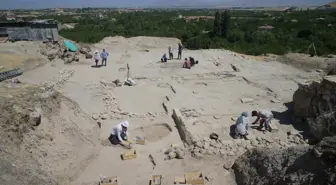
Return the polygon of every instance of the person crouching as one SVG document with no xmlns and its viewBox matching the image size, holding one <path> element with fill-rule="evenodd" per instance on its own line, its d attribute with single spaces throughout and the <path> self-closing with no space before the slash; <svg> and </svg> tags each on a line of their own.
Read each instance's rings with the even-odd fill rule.
<svg viewBox="0 0 336 185">
<path fill-rule="evenodd" d="M 259 125 L 258 129 L 261 130 L 265 127 L 264 134 L 266 131 L 270 131 L 270 127 L 269 125 L 273 119 L 273 113 L 271 111 L 267 110 L 255 110 L 253 111 L 252 112 L 252 117 L 255 117 L 256 115 L 257 119 L 251 124 L 257 124 L 259 122 L 260 125 Z"/>
<path fill-rule="evenodd" d="M 248 112 L 243 112 L 238 118 L 235 125 L 235 133 L 234 138 L 236 139 L 240 137 L 241 138 L 247 139 L 248 131 L 249 123 Z"/>
<path fill-rule="evenodd" d="M 110 142 L 114 145 L 119 145 L 117 144 L 124 145 L 125 145 L 125 141 L 129 140 L 128 139 L 128 129 L 129 125 L 128 121 L 124 121 L 115 126 L 113 128 L 109 138 Z"/>
<path fill-rule="evenodd" d="M 161 61 L 162 62 L 164 63 L 167 62 L 167 58 L 166 53 L 162 56 Z"/>
<path fill-rule="evenodd" d="M 191 63 L 189 59 L 187 58 L 185 58 L 185 61 L 182 67 L 182 68 L 191 69 Z"/>
</svg>

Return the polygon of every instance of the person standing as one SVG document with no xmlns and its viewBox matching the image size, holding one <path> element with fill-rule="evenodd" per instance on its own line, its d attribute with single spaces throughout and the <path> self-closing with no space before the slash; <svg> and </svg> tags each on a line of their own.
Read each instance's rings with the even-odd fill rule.
<svg viewBox="0 0 336 185">
<path fill-rule="evenodd" d="M 102 66 L 106 66 L 107 58 L 109 56 L 109 52 L 108 54 L 104 48 L 101 54 L 102 62 Z"/>
<path fill-rule="evenodd" d="M 169 58 L 169 60 L 172 60 L 173 58 L 173 53 L 171 44 L 168 48 Z"/>
<path fill-rule="evenodd" d="M 96 68 L 97 66 L 98 68 L 99 56 L 98 50 L 96 50 L 94 55 L 94 59 L 96 64 Z"/>
<path fill-rule="evenodd" d="M 181 60 L 182 56 L 182 52 L 183 48 L 182 43 L 178 43 L 178 59 Z"/>
</svg>

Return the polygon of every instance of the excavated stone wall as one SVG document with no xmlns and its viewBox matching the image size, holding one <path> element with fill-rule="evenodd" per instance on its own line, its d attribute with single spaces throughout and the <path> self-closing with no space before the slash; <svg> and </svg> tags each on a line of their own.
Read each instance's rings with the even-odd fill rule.
<svg viewBox="0 0 336 185">
<path fill-rule="evenodd" d="M 332 136 L 336 135 L 336 84 L 336 76 L 326 76 L 320 81 L 314 81 L 309 83 L 299 84 L 298 90 L 294 93 L 293 98 L 293 104 L 294 118 L 296 122 L 300 122 L 308 126 L 310 133 L 318 140 L 328 136 Z"/>
<path fill-rule="evenodd" d="M 324 139 L 315 147 L 301 147 L 289 148 L 286 150 L 276 150 L 254 149 L 247 152 L 236 160 L 233 167 L 236 177 L 237 185 L 315 185 L 330 185 L 335 184 L 336 180 L 336 149 L 335 147 L 336 137 L 329 137 Z"/>
<path fill-rule="evenodd" d="M 336 76 L 326 76 L 321 80 L 300 84 L 298 89 L 293 96 L 293 104 L 294 122 L 302 126 L 306 126 L 312 136 L 320 142 L 315 146 L 297 146 L 282 150 L 266 149 L 262 148 L 249 150 L 244 154 L 236 159 L 233 167 L 236 177 L 237 185 L 309 185 L 332 185 L 336 184 L 336 122 L 335 118 L 336 114 Z"/>
</svg>

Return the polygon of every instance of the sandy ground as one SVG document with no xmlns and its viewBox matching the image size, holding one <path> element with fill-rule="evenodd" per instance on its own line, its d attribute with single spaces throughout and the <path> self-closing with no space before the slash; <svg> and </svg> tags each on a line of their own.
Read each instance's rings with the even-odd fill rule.
<svg viewBox="0 0 336 185">
<path fill-rule="evenodd" d="M 1 72 L 15 68 L 21 67 L 27 70 L 40 66 L 48 62 L 48 60 L 43 57 L 39 54 L 39 42 L 20 42 L 12 43 L 6 42 L 8 43 L 0 43 L 0 72 Z"/>
<path fill-rule="evenodd" d="M 96 114 L 104 115 L 104 119 L 98 121 L 102 123 L 100 139 L 104 146 L 99 155 L 72 184 L 74 185 L 95 184 L 101 175 L 110 176 L 118 176 L 121 185 L 147 184 L 152 175 L 163 174 L 167 184 L 173 183 L 174 177 L 189 172 L 199 171 L 212 179 L 208 184 L 220 184 L 235 185 L 234 175 L 223 168 L 223 158 L 216 156 L 209 156 L 202 160 L 195 159 L 188 155 L 183 160 L 164 160 L 163 150 L 173 143 L 183 146 L 170 113 L 175 108 L 191 111 L 194 115 L 188 116 L 188 120 L 194 124 L 188 127 L 197 140 L 208 137 L 210 133 L 215 132 L 226 142 L 234 142 L 229 135 L 230 127 L 234 122 L 231 118 L 235 118 L 245 111 L 250 112 L 255 109 L 268 109 L 274 111 L 278 133 L 268 133 L 264 134 L 256 130 L 251 131 L 252 137 L 287 138 L 286 132 L 293 129 L 284 113 L 287 109 L 284 103 L 291 102 L 293 93 L 297 88 L 297 82 L 309 80 L 318 76 L 317 72 L 305 72 L 287 65 L 274 61 L 262 62 L 246 57 L 242 57 L 225 50 L 213 50 L 183 51 L 183 58 L 190 56 L 201 62 L 190 70 L 181 68 L 184 60 L 172 60 L 165 64 L 158 62 L 163 53 L 167 52 L 167 45 L 177 46 L 177 39 L 167 39 L 149 38 L 147 43 L 146 38 L 118 39 L 105 41 L 94 46 L 98 49 L 106 48 L 110 55 L 106 67 L 92 68 L 93 60 L 81 59 L 79 63 L 66 65 L 61 61 L 57 60 L 34 70 L 26 72 L 19 80 L 37 85 L 47 80 L 52 80 L 58 73 L 62 69 L 74 70 L 74 75 L 59 89 L 62 93 L 77 102 L 86 113 L 91 115 Z M 145 146 L 135 145 L 138 155 L 136 159 L 122 162 L 119 155 L 127 149 L 106 145 L 106 140 L 113 126 L 117 124 L 122 120 L 128 120 L 131 126 L 130 131 L 131 137 L 144 136 L 148 138 L 148 142 Z M 105 86 L 101 82 L 109 82 L 119 79 L 123 81 L 126 76 L 126 64 L 130 65 L 132 78 L 136 81 L 137 85 L 132 87 L 126 86 L 116 88 Z M 148 157 L 149 153 L 155 158 L 157 165 L 154 169 Z M 240 98 L 253 98 L 253 103 L 242 104 Z M 168 103 L 168 115 L 162 106 L 163 101 Z M 234 64 L 241 72 L 235 72 L 229 64 Z M 171 132 L 161 124 L 167 124 L 171 126 Z"/>
</svg>

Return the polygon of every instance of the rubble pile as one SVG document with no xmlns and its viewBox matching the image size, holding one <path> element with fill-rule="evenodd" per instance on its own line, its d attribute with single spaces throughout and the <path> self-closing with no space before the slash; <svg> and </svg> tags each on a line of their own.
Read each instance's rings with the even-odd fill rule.
<svg viewBox="0 0 336 185">
<path fill-rule="evenodd" d="M 183 159 L 185 154 L 184 150 L 181 147 L 172 145 L 163 153 L 166 155 L 165 160 L 179 159 Z"/>
<path fill-rule="evenodd" d="M 40 53 L 43 55 L 47 56 L 50 61 L 51 61 L 57 58 L 62 59 L 64 62 L 65 63 L 79 62 L 80 57 L 80 53 L 81 54 L 85 55 L 85 58 L 88 59 L 92 58 L 91 50 L 90 48 L 86 46 L 81 48 L 78 52 L 72 52 L 68 51 L 66 47 L 62 44 L 61 43 L 63 42 L 54 43 L 46 41 L 44 41 L 43 44 L 40 45 Z"/>
<path fill-rule="evenodd" d="M 264 149 L 256 149 L 250 150 L 236 160 L 232 168 L 234 171 L 236 178 L 237 185 L 251 185 L 286 184 L 290 185 L 299 184 L 315 184 L 319 185 L 330 184 L 335 184 L 336 180 L 336 162 L 335 158 L 336 150 L 335 145 L 336 137 L 327 137 L 314 147 L 304 147 L 300 146 L 296 147 L 288 148 L 284 150 Z"/>
<path fill-rule="evenodd" d="M 62 69 L 59 73 L 57 77 L 52 81 L 48 81 L 42 84 L 45 89 L 48 90 L 52 89 L 57 88 L 57 86 L 64 84 L 67 80 L 68 81 L 71 76 L 73 76 L 74 72 L 74 70 Z"/>
<path fill-rule="evenodd" d="M 194 109 L 181 108 L 180 110 L 182 115 L 187 118 L 194 117 L 199 117 L 201 114 L 198 110 Z"/>
<path fill-rule="evenodd" d="M 308 140 L 304 140 L 302 134 L 293 131 L 288 133 L 288 138 L 284 140 L 278 139 L 280 138 L 275 137 L 271 139 L 264 137 L 260 137 L 252 138 L 248 140 L 244 140 L 240 139 L 231 141 L 231 140 L 226 141 L 218 139 L 219 140 L 214 140 L 209 138 L 205 138 L 199 141 L 195 142 L 193 146 L 191 146 L 190 150 L 193 156 L 197 158 L 201 158 L 207 155 L 213 155 L 234 156 L 238 156 L 242 154 L 247 150 L 255 148 L 280 149 L 284 149 L 295 146 L 300 145 L 308 146 Z"/>
<path fill-rule="evenodd" d="M 91 53 L 91 48 L 86 46 L 87 47 L 83 47 L 80 49 L 80 53 L 86 56 L 84 57 L 87 59 L 89 59 L 93 57 L 93 55 Z"/>
</svg>

